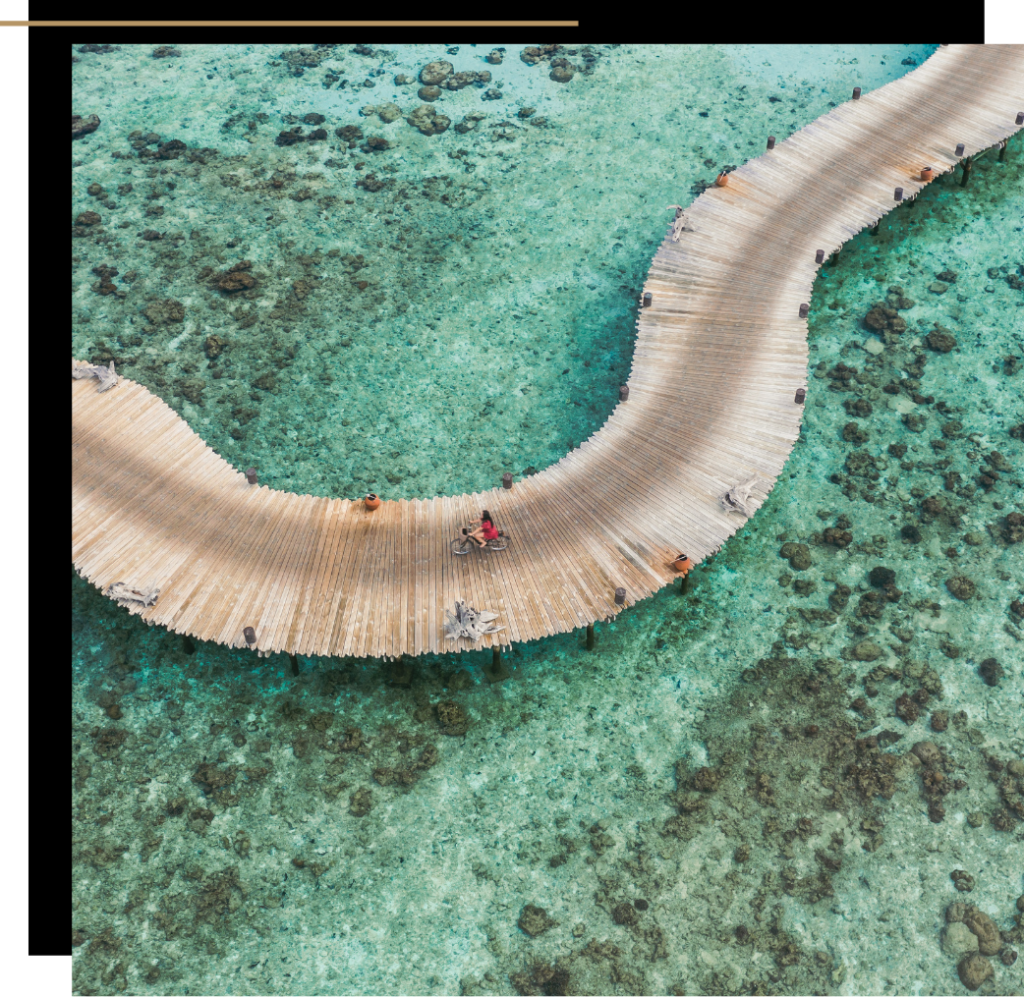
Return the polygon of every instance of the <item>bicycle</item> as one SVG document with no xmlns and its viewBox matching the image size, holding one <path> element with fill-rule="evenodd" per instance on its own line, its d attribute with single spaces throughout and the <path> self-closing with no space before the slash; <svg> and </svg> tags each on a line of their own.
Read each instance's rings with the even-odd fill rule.
<svg viewBox="0 0 1024 997">
<path fill-rule="evenodd" d="M 450 546 L 451 552 L 456 555 L 465 555 L 472 549 L 479 546 L 470 536 L 468 527 L 463 527 L 459 536 L 452 540 Z M 509 540 L 508 535 L 500 529 L 496 539 L 486 541 L 485 546 L 494 551 L 501 551 L 507 548 Z"/>
</svg>

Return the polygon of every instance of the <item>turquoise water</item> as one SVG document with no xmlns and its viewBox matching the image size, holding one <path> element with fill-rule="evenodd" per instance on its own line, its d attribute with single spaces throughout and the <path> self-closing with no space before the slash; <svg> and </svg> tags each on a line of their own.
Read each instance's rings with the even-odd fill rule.
<svg viewBox="0 0 1024 997">
<path fill-rule="evenodd" d="M 801 439 L 764 509 L 680 590 L 666 590 L 602 627 L 592 653 L 572 634 L 513 647 L 505 681 L 490 682 L 485 653 L 416 658 L 408 672 L 370 659 L 265 659 L 148 628 L 73 575 L 75 993 L 961 993 L 955 939 L 942 934 L 949 904 L 973 902 L 1006 934 L 1001 953 L 1019 948 L 1024 776 L 1021 531 L 1009 514 L 1021 511 L 1024 148 L 978 161 L 966 189 L 947 176 L 847 246 L 816 282 L 810 317 L 811 383 Z M 490 64 L 491 46 L 378 50 L 184 47 L 160 59 L 147 46 L 74 54 L 74 113 L 100 116 L 99 129 L 73 143 L 73 218 L 93 210 L 101 221 L 74 229 L 73 355 L 107 362 L 167 400 L 220 455 L 274 487 L 323 495 L 419 497 L 493 488 L 504 471 L 540 471 L 602 425 L 629 370 L 637 293 L 676 203 L 845 99 L 901 76 L 935 46 L 621 46 L 551 52 L 529 66 L 515 45 Z M 419 82 L 395 84 L 436 59 L 490 77 L 427 104 L 451 126 L 427 135 L 401 117 L 420 107 Z M 995 953 L 980 992 L 1020 993 L 1024 963 Z M 576 67 L 568 83 L 552 79 L 551 57 Z M 274 144 L 295 127 L 326 139 Z M 970 897 L 955 888 L 954 870 L 972 876 Z"/>
</svg>

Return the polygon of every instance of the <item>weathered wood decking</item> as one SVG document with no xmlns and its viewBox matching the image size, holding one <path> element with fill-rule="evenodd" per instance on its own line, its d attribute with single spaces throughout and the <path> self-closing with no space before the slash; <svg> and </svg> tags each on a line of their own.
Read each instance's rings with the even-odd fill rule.
<svg viewBox="0 0 1024 997">
<path fill-rule="evenodd" d="M 723 509 L 719 499 L 729 488 L 757 475 L 750 508 L 761 506 L 798 437 L 802 409 L 794 393 L 806 384 L 806 324 L 798 308 L 810 299 L 817 248 L 828 254 L 895 207 L 894 187 L 912 198 L 921 188 L 920 167 L 950 170 L 958 142 L 970 156 L 1021 130 L 1014 120 L 1024 106 L 1024 47 L 1020 46 L 948 46 L 906 76 L 829 112 L 730 175 L 726 186 L 705 191 L 686 211 L 686 228 L 677 243 L 667 236 L 654 259 L 644 290 L 653 293 L 653 304 L 641 310 L 627 402 L 619 404 L 600 431 L 553 466 L 505 490 L 427 500 L 387 501 L 371 513 L 358 501 L 289 494 L 253 485 L 209 448 L 166 404 L 129 379 L 100 394 L 94 380 L 73 380 L 73 560 L 80 574 L 105 590 L 114 581 L 161 592 L 154 606 L 133 608 L 151 622 L 201 639 L 245 647 L 243 628 L 253 626 L 258 650 L 327 655 L 390 656 L 466 648 L 443 638 L 444 613 L 457 599 L 498 612 L 505 631 L 483 643 L 521 641 L 578 628 L 616 613 L 615 588 L 626 588 L 625 606 L 650 595 L 676 576 L 669 563 L 680 550 L 698 562 L 721 546 L 748 518 Z M 448 541 L 486 506 L 514 539 L 506 552 L 451 556 Z"/>
</svg>

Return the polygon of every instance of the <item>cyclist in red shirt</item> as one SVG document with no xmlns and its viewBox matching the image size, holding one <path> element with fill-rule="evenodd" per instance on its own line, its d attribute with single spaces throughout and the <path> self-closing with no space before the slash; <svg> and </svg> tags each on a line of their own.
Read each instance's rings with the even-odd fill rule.
<svg viewBox="0 0 1024 997">
<path fill-rule="evenodd" d="M 479 524 L 478 528 L 467 534 L 476 541 L 481 548 L 485 547 L 488 541 L 495 540 L 498 538 L 499 534 L 494 524 L 490 513 L 487 509 L 483 510 L 481 518 L 473 522 L 471 525 Z"/>
</svg>

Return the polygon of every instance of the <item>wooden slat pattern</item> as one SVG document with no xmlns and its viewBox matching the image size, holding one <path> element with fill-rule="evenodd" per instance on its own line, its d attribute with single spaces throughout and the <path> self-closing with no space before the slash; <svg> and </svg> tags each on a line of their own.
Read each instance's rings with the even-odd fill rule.
<svg viewBox="0 0 1024 997">
<path fill-rule="evenodd" d="M 921 166 L 951 170 L 958 141 L 973 155 L 1021 131 L 1014 118 L 1024 107 L 1024 46 L 947 46 L 905 77 L 829 112 L 730 175 L 727 186 L 706 191 L 686 210 L 687 227 L 678 243 L 666 235 L 645 281 L 654 303 L 639 313 L 628 402 L 618 405 L 599 431 L 553 466 L 506 491 L 385 503 L 372 514 L 358 501 L 301 496 L 249 485 L 161 401 L 130 379 L 100 395 L 88 380 L 73 380 L 73 560 L 80 573 L 102 589 L 114 582 L 161 590 L 156 605 L 137 609 L 148 621 L 203 639 L 244 647 L 243 627 L 255 627 L 258 651 L 386 657 L 463 649 L 443 637 L 444 612 L 458 599 L 499 613 L 505 631 L 483 642 L 504 645 L 573 629 L 618 612 L 613 590 L 625 587 L 628 606 L 672 580 L 671 557 L 684 550 L 695 563 L 717 550 L 746 520 L 723 510 L 718 499 L 727 489 L 757 474 L 753 506 L 761 506 L 799 435 L 801 409 L 793 394 L 806 384 L 806 321 L 798 318 L 799 303 L 810 300 L 817 248 L 828 254 L 895 207 L 894 187 L 916 196 Z M 486 506 L 512 538 L 508 550 L 453 557 L 448 542 Z"/>
</svg>

